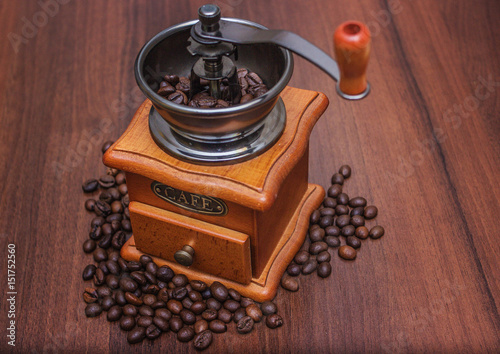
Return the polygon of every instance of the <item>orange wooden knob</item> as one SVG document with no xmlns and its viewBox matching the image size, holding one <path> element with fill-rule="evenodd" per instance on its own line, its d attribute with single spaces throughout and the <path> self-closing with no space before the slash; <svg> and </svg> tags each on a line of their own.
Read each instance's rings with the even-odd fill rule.
<svg viewBox="0 0 500 354">
<path fill-rule="evenodd" d="M 366 78 L 366 71 L 369 59 L 371 43 L 371 36 L 368 27 L 359 21 L 347 21 L 338 26 L 334 34 L 334 39 L 335 55 L 339 66 L 340 76 L 338 87 L 342 94 L 352 96 L 361 95 L 369 90 L 368 84 Z M 355 97 L 345 97 L 348 98 L 357 98 Z"/>
</svg>

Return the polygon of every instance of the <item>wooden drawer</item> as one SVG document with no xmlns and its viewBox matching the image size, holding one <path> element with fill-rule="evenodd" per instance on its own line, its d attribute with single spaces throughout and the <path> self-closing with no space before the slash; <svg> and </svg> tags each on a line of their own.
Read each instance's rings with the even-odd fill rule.
<svg viewBox="0 0 500 354">
<path fill-rule="evenodd" d="M 195 251 L 193 264 L 187 268 L 191 268 L 245 284 L 250 282 L 252 274 L 250 246 L 250 238 L 246 234 L 208 223 L 138 202 L 131 202 L 129 207 L 136 246 L 140 251 L 174 262 L 174 254 L 185 245 L 191 246 Z"/>
</svg>

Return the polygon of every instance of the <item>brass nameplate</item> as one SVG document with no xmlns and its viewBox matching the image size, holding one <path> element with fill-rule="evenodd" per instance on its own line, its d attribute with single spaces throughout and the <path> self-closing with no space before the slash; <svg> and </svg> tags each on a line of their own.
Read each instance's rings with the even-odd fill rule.
<svg viewBox="0 0 500 354">
<path fill-rule="evenodd" d="M 228 210 L 227 206 L 223 200 L 216 198 L 198 194 L 196 194 L 181 190 L 154 181 L 151 185 L 153 192 L 159 197 L 164 200 L 184 209 L 198 213 L 219 216 L 223 216 L 227 214 Z"/>
</svg>

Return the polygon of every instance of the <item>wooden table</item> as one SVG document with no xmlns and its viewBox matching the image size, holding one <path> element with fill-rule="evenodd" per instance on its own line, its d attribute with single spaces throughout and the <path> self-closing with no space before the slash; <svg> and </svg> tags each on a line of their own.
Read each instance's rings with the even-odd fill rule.
<svg viewBox="0 0 500 354">
<path fill-rule="evenodd" d="M 499 217 L 500 146 L 499 142 L 500 38 L 500 2 L 493 0 L 462 1 L 400 0 L 379 2 L 326 0 L 307 1 L 217 0 L 225 16 L 249 19 L 273 28 L 290 29 L 332 54 L 332 36 L 335 26 L 348 19 L 364 20 L 373 32 L 373 51 L 368 73 L 373 92 L 363 101 L 347 102 L 336 95 L 334 83 L 319 69 L 297 57 L 291 86 L 325 92 L 331 104 L 311 135 L 310 181 L 328 187 L 330 175 L 346 162 L 354 168 L 346 189 L 349 195 L 363 195 L 380 209 L 377 220 L 387 231 L 383 239 L 365 241 L 354 263 L 332 256 L 333 275 L 324 280 L 316 276 L 300 277 L 300 290 L 294 294 L 279 290 L 276 300 L 286 325 L 270 331 L 261 323 L 250 335 L 237 335 L 233 325 L 227 335 L 216 335 L 209 352 L 490 352 L 500 350 L 500 274 Z M 82 181 L 104 173 L 100 149 L 103 140 L 118 138 L 144 97 L 135 85 L 132 65 L 141 46 L 153 35 L 167 27 L 196 17 L 196 10 L 205 1 L 60 1 L 61 5 L 42 6 L 36 1 L 3 2 L 0 11 L 0 32 L 4 38 L 0 51 L 0 139 L 1 213 L 0 222 L 2 331 L 0 350 L 8 349 L 5 329 L 8 325 L 7 244 L 15 244 L 16 276 L 16 352 L 84 351 L 93 352 L 190 352 L 193 346 L 177 342 L 171 333 L 156 341 L 130 346 L 116 324 L 110 324 L 102 317 L 88 320 L 84 314 L 82 269 L 90 260 L 80 248 L 88 233 L 90 216 L 83 208 Z M 55 4 L 55 0 L 45 0 L 40 3 Z"/>
</svg>

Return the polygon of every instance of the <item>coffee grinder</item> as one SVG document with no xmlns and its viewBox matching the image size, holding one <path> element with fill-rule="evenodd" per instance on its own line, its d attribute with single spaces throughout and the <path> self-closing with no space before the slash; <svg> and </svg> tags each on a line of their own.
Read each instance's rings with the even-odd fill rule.
<svg viewBox="0 0 500 354">
<path fill-rule="evenodd" d="M 214 5 L 204 5 L 198 9 L 199 20 L 182 23 L 166 29 L 155 36 L 141 49 L 135 64 L 135 76 L 139 86 L 147 98 L 137 111 L 125 133 L 108 150 L 103 157 L 105 165 L 125 171 L 130 200 L 129 209 L 133 235 L 122 248 L 121 255 L 126 260 L 138 260 L 142 254 L 150 255 L 159 266 L 168 265 L 175 271 L 210 284 L 218 281 L 258 301 L 265 301 L 273 298 L 286 267 L 304 242 L 311 212 L 321 204 L 325 193 L 321 186 L 308 183 L 309 136 L 316 122 L 328 106 L 328 100 L 324 94 L 286 86 L 293 72 L 293 52 L 311 61 L 338 82 L 336 91 L 345 99 L 359 99 L 365 97 L 370 89 L 365 76 L 370 48 L 370 37 L 367 27 L 358 22 L 347 22 L 338 27 L 334 35 L 335 50 L 338 63 L 318 48 L 292 32 L 268 29 L 258 23 L 232 18 L 221 18 L 220 9 Z M 196 90 L 201 79 L 209 81 L 210 94 L 217 99 L 221 94 L 221 80 L 225 81 L 234 94 L 238 94 L 237 68 L 245 68 L 259 74 L 270 91 L 250 101 L 223 108 L 202 108 L 176 104 L 156 93 L 165 74 L 190 77 L 192 90 Z"/>
</svg>

